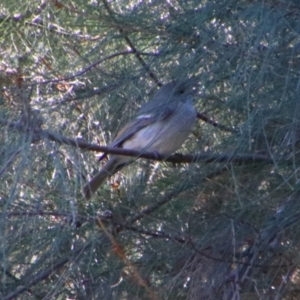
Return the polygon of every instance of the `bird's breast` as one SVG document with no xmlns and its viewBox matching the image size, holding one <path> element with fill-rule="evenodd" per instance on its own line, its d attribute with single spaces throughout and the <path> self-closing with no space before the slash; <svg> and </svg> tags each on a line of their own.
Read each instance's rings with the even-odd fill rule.
<svg viewBox="0 0 300 300">
<path fill-rule="evenodd" d="M 170 154 L 177 150 L 182 145 L 189 135 L 196 121 L 196 112 L 192 104 L 188 102 L 180 104 L 174 112 L 167 118 L 153 123 L 143 128 L 136 133 L 128 140 L 123 143 L 123 148 L 153 152 L 157 152 L 164 155 Z"/>
</svg>

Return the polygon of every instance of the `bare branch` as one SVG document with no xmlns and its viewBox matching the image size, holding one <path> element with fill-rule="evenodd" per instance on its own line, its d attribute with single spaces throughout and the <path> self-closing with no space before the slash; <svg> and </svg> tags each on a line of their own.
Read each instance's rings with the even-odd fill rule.
<svg viewBox="0 0 300 300">
<path fill-rule="evenodd" d="M 165 161 L 175 163 L 194 163 L 198 162 L 207 163 L 232 163 L 237 165 L 246 164 L 260 163 L 273 164 L 275 161 L 266 155 L 252 154 L 206 154 L 202 153 L 191 155 L 186 155 L 176 154 L 168 156 L 150 152 L 143 152 L 134 150 L 96 145 L 85 142 L 79 139 L 74 139 L 65 137 L 59 134 L 37 128 L 33 130 L 34 135 L 45 139 L 45 138 L 59 143 L 77 147 L 81 149 L 86 150 L 126 156 L 131 156 L 135 158 L 144 158 L 159 161 Z M 23 125 L 19 122 L 13 122 L 1 119 L 0 120 L 0 124 L 7 126 L 7 127 L 21 131 L 25 131 Z M 288 161 L 285 161 L 286 164 Z"/>
<path fill-rule="evenodd" d="M 21 286 L 11 293 L 3 297 L 2 300 L 11 300 L 15 298 L 24 292 L 28 290 L 33 286 L 37 284 L 43 280 L 47 278 L 54 272 L 58 269 L 62 267 L 72 259 L 68 256 L 59 260 L 55 263 L 51 264 L 51 266 L 46 269 L 42 271 L 38 274 L 34 276 L 33 277 L 26 285 L 27 286 Z M 80 251 L 76 251 L 77 254 Z"/>
<path fill-rule="evenodd" d="M 44 130 L 40 130 L 39 134 L 43 137 L 61 143 L 69 145 L 75 146 L 82 149 L 87 150 L 98 152 L 103 152 L 109 154 L 114 154 L 118 155 L 131 156 L 135 158 L 143 158 L 160 161 L 165 161 L 175 163 L 193 163 L 198 162 L 209 163 L 213 162 L 218 163 L 232 163 L 236 164 L 253 163 L 262 163 L 260 162 L 271 164 L 275 162 L 272 159 L 265 155 L 247 154 L 238 155 L 236 154 L 204 154 L 186 155 L 176 154 L 168 156 L 163 155 L 156 153 L 148 152 L 144 152 L 133 150 L 128 149 L 118 148 L 103 146 L 87 143 L 81 140 L 67 138 L 61 135 Z"/>
<path fill-rule="evenodd" d="M 127 223 L 132 224 L 144 217 L 146 215 L 148 215 L 158 209 L 165 204 L 171 201 L 175 195 L 176 195 L 181 192 L 177 190 L 179 189 L 177 189 L 175 190 L 170 192 L 166 195 L 159 201 L 155 204 L 144 209 L 139 213 L 135 216 L 131 218 L 131 220 Z"/>
<path fill-rule="evenodd" d="M 141 64 L 145 69 L 149 75 L 152 80 L 157 84 L 157 86 L 161 87 L 162 85 L 158 78 L 153 72 L 141 56 L 139 51 L 136 48 L 132 42 L 129 38 L 125 33 L 123 29 L 119 24 L 118 26 L 118 21 L 116 20 L 115 15 L 106 0 L 102 0 L 105 7 L 112 19 L 115 23 L 121 34 L 131 49 Z"/>
<path fill-rule="evenodd" d="M 154 232 L 142 229 L 137 228 L 132 226 L 125 225 L 124 228 L 131 231 L 156 238 L 161 238 L 170 240 L 175 241 L 181 243 L 186 243 L 187 241 L 187 239 L 185 237 L 181 236 L 173 236 L 169 234 L 162 231 L 156 231 Z"/>
<path fill-rule="evenodd" d="M 218 122 L 208 118 L 208 117 L 203 114 L 199 112 L 197 113 L 197 117 L 206 123 L 207 123 L 215 127 L 227 132 L 235 133 L 239 132 L 236 129 L 228 127 L 218 123 Z"/>
<path fill-rule="evenodd" d="M 73 75 L 66 77 L 57 79 L 53 79 L 40 82 L 37 82 L 29 85 L 44 84 L 46 84 L 65 81 L 71 80 L 80 76 L 84 74 L 89 71 L 96 66 L 105 61 L 113 58 L 118 56 L 125 55 L 129 55 L 135 53 L 132 51 L 121 51 L 123 52 L 118 52 L 105 57 L 94 63 L 82 70 Z"/>
<path fill-rule="evenodd" d="M 12 153 L 10 157 L 5 161 L 4 165 L 0 170 L 0 177 L 1 177 L 7 168 L 15 161 L 16 157 L 20 154 L 21 150 L 16 150 L 16 151 Z"/>
</svg>

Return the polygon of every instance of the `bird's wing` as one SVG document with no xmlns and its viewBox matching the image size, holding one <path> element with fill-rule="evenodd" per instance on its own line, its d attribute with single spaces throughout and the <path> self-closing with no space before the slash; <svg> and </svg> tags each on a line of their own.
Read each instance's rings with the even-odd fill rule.
<svg viewBox="0 0 300 300">
<path fill-rule="evenodd" d="M 129 139 L 134 136 L 137 132 L 146 127 L 158 121 L 164 120 L 171 116 L 173 114 L 174 110 L 175 109 L 166 109 L 163 111 L 158 113 L 158 115 L 150 114 L 145 114 L 139 115 L 132 121 L 127 124 L 124 128 L 120 130 L 109 147 L 121 147 L 124 141 L 128 140 Z"/>
</svg>

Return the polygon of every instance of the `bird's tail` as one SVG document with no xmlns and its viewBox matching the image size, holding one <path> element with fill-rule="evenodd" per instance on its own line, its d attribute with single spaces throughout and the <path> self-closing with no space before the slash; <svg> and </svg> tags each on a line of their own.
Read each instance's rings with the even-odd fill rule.
<svg viewBox="0 0 300 300">
<path fill-rule="evenodd" d="M 118 161 L 117 157 L 115 157 L 110 159 L 96 175 L 84 186 L 83 190 L 83 194 L 86 200 L 89 200 L 92 196 L 105 180 L 106 178 L 111 176 L 118 171 L 119 167 Z"/>
</svg>

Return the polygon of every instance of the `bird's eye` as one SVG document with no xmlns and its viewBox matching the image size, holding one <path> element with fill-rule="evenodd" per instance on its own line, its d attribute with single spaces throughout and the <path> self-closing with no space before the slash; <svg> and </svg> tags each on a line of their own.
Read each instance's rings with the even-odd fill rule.
<svg viewBox="0 0 300 300">
<path fill-rule="evenodd" d="M 182 90 L 181 88 L 179 91 L 179 94 L 183 94 L 184 92 L 183 88 Z"/>
</svg>

